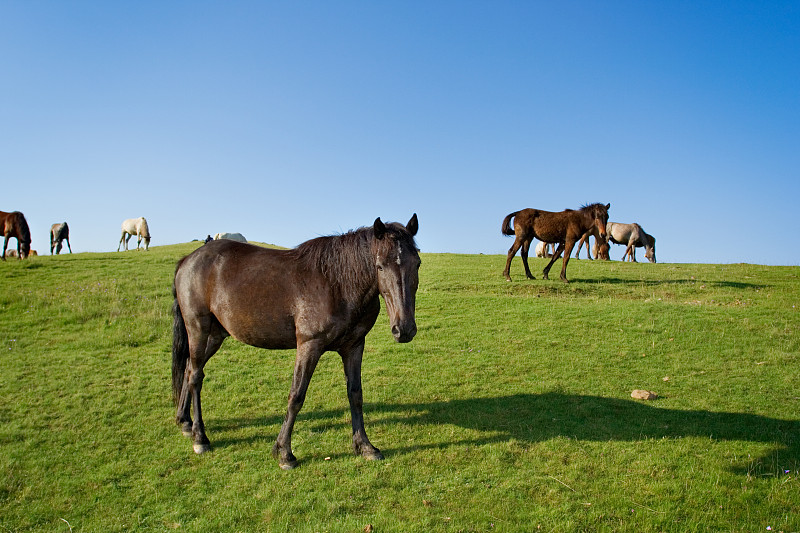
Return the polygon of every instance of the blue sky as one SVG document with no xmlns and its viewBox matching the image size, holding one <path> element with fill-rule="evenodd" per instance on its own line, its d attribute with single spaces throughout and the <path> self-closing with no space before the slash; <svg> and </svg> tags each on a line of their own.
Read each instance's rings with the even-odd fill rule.
<svg viewBox="0 0 800 533">
<path fill-rule="evenodd" d="M 660 262 L 800 265 L 800 251 L 793 241 L 800 187 L 800 2 L 573 1 L 222 2 L 142 1 L 137 2 L 4 0 L 0 5 L 0 211 L 23 210 L 33 231 L 33 248 L 47 252 L 49 225 L 63 221 L 70 223 L 74 251 L 116 251 L 121 220 L 145 215 L 151 226 L 153 246 L 183 242 L 221 231 L 241 232 L 249 239 L 287 246 L 372 223 L 375 217 L 406 222 L 415 211 L 420 219 L 419 245 L 424 252 L 505 254 L 513 241 L 499 233 L 503 216 L 526 206 L 555 211 L 595 202 L 611 203 L 611 221 L 638 222 L 657 239 Z M 623 247 L 613 247 L 612 258 L 620 259 Z"/>
</svg>

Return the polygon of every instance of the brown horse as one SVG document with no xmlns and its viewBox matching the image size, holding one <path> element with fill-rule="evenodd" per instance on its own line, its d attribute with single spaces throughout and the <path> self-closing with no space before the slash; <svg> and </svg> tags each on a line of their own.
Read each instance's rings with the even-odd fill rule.
<svg viewBox="0 0 800 533">
<path fill-rule="evenodd" d="M 575 258 L 579 259 L 581 248 L 586 244 L 586 250 L 587 258 L 593 260 L 592 253 L 594 253 L 594 259 L 601 259 L 608 260 L 608 254 L 603 255 L 603 250 L 602 246 L 605 241 L 601 240 L 600 234 L 596 227 L 592 225 L 592 228 L 585 233 L 580 239 L 575 254 Z M 594 237 L 595 241 L 591 248 L 589 245 L 589 237 Z"/>
<path fill-rule="evenodd" d="M 31 236 L 27 222 L 23 214 L 17 211 L 9 213 L 0 211 L 0 227 L 3 231 L 4 240 L 4 244 L 2 252 L 2 260 L 5 260 L 8 241 L 12 237 L 17 239 L 17 257 L 24 260 L 30 253 Z"/>
<path fill-rule="evenodd" d="M 596 227 L 602 239 L 605 239 L 606 225 L 610 204 L 605 205 L 596 203 L 574 210 L 568 209 L 561 212 L 551 212 L 534 209 L 526 209 L 508 214 L 503 221 L 500 231 L 505 235 L 516 235 L 515 241 L 508 253 L 504 276 L 510 281 L 510 264 L 517 251 L 521 249 L 521 254 L 526 276 L 530 279 L 535 279 L 530 271 L 528 263 L 528 254 L 531 242 L 535 238 L 545 242 L 558 243 L 558 247 L 551 260 L 543 271 L 543 279 L 548 279 L 549 271 L 553 264 L 563 252 L 563 258 L 560 276 L 562 281 L 567 282 L 566 269 L 574 245 L 592 226 Z M 511 218 L 514 218 L 514 227 L 511 227 Z"/>
<path fill-rule="evenodd" d="M 382 453 L 370 443 L 364 428 L 361 367 L 366 335 L 372 328 L 379 314 L 381 294 L 385 302 L 393 336 L 397 342 L 410 342 L 416 334 L 415 305 L 420 259 L 414 238 L 419 228 L 415 213 L 408 224 L 384 223 L 378 218 L 371 227 L 308 241 L 291 250 L 274 250 L 229 240 L 215 240 L 204 245 L 178 263 L 174 283 L 173 365 L 172 369 L 173 391 L 177 406 L 176 421 L 185 435 L 192 437 L 194 451 L 201 454 L 211 448 L 202 420 L 200 395 L 204 374 L 202 368 L 229 335 L 249 345 L 269 349 L 297 349 L 286 415 L 272 453 L 284 470 L 298 466 L 291 445 L 291 436 L 296 417 L 304 402 L 311 377 L 322 354 L 330 350 L 338 351 L 343 362 L 352 421 L 353 450 L 368 459 L 383 459 Z"/>
</svg>

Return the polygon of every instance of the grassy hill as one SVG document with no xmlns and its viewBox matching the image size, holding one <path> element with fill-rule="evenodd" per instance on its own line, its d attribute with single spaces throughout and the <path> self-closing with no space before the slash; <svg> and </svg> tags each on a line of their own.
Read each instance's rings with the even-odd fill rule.
<svg viewBox="0 0 800 533">
<path fill-rule="evenodd" d="M 293 351 L 263 351 L 228 340 L 205 368 L 204 417 L 214 451 L 198 457 L 175 425 L 170 393 L 171 285 L 176 260 L 201 244 L 190 243 L 136 252 L 50 256 L 0 263 L 0 531 L 354 531 L 579 531 L 800 531 L 800 393 L 797 389 L 800 345 L 800 268 L 747 265 L 633 264 L 571 260 L 568 273 L 572 283 L 524 279 L 518 257 L 512 265 L 513 284 L 502 279 L 505 256 L 424 254 L 417 308 L 418 335 L 411 344 L 394 344 L 383 314 L 368 338 L 363 371 L 366 427 L 372 442 L 384 452 L 385 462 L 367 462 L 350 454 L 349 413 L 339 355 L 323 356 L 294 431 L 293 446 L 301 465 L 296 471 L 282 472 L 269 454 L 284 415 L 294 356 Z M 632 389 L 654 390 L 659 398 L 648 403 L 630 398 Z M 531 259 L 532 269 L 539 279 L 544 260 Z"/>
</svg>

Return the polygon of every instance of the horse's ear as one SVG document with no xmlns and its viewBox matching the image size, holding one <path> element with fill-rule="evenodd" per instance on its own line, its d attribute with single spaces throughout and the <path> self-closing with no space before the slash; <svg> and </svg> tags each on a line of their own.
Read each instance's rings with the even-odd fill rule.
<svg viewBox="0 0 800 533">
<path fill-rule="evenodd" d="M 375 238 L 382 239 L 386 232 L 386 227 L 379 217 L 375 221 L 373 226 Z"/>
<path fill-rule="evenodd" d="M 609 202 L 606 206 L 606 210 L 609 210 L 610 208 L 610 204 Z"/>
<path fill-rule="evenodd" d="M 418 226 L 418 221 L 416 213 L 414 213 L 406 226 L 406 228 L 413 237 L 417 234 L 419 225 Z"/>
</svg>

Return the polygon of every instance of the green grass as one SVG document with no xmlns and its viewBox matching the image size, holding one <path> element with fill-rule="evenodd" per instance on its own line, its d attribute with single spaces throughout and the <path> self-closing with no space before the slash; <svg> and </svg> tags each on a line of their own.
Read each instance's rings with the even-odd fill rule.
<svg viewBox="0 0 800 533">
<path fill-rule="evenodd" d="M 568 274 L 573 283 L 524 279 L 518 257 L 512 265 L 513 284 L 502 279 L 505 256 L 424 254 L 417 308 L 418 335 L 411 344 L 394 344 L 383 315 L 367 340 L 363 372 L 366 426 L 372 442 L 384 452 L 385 462 L 368 462 L 350 454 L 349 412 L 339 356 L 327 353 L 318 367 L 292 440 L 301 467 L 284 473 L 269 454 L 284 415 L 294 356 L 293 351 L 263 351 L 228 340 L 206 367 L 203 413 L 214 451 L 198 457 L 175 425 L 170 393 L 171 285 L 176 260 L 198 246 L 198 242 L 140 252 L 49 256 L 0 264 L 0 531 L 362 531 L 370 523 L 375 531 L 767 531 L 800 531 L 800 393 L 797 389 L 800 346 L 800 268 L 747 265 L 631 264 L 571 260 Z M 630 399 L 632 389 L 654 390 L 660 397 L 651 403 Z M 544 261 L 531 259 L 533 272 L 540 278 Z"/>
</svg>

